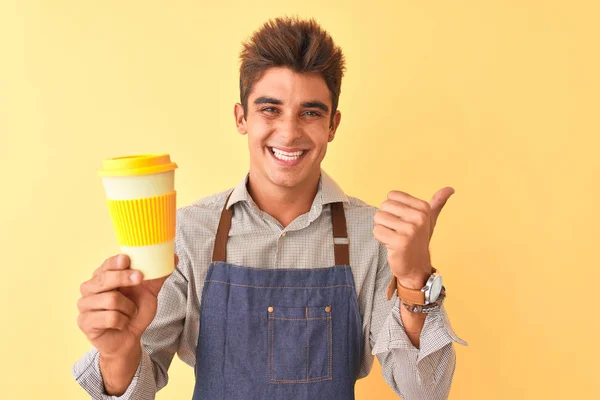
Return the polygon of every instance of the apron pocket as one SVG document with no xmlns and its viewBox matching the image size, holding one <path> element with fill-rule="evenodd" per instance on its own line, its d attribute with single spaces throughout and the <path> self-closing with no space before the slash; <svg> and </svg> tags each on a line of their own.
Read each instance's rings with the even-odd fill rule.
<svg viewBox="0 0 600 400">
<path fill-rule="evenodd" d="M 273 305 L 268 308 L 268 371 L 270 383 L 276 384 L 317 382 L 332 379 L 332 310 L 330 306 L 308 307 L 280 307 Z"/>
</svg>

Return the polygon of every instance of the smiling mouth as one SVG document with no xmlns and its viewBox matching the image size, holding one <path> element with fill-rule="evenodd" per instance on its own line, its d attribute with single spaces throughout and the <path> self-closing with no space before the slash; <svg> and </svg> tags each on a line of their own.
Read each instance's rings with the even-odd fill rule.
<svg viewBox="0 0 600 400">
<path fill-rule="evenodd" d="M 274 155 L 275 158 L 281 161 L 288 162 L 292 162 L 298 160 L 306 154 L 309 150 L 300 150 L 292 152 L 288 152 L 277 148 L 272 147 L 268 147 L 270 152 Z"/>
</svg>

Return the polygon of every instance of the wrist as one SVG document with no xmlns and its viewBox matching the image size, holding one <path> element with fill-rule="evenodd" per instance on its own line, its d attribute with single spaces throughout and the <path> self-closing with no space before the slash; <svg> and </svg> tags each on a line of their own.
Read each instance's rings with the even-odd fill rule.
<svg viewBox="0 0 600 400">
<path fill-rule="evenodd" d="M 110 347 L 111 351 L 108 351 L 99 349 L 102 359 L 108 361 L 118 361 L 124 359 L 128 359 L 138 354 L 141 354 L 141 337 L 137 335 L 131 334 L 117 340 L 118 344 L 112 344 Z"/>
<path fill-rule="evenodd" d="M 131 345 L 125 345 L 121 347 L 118 351 L 112 353 L 100 352 L 99 356 L 101 361 L 105 361 L 107 363 L 113 364 L 133 358 L 137 358 L 138 355 L 141 355 L 141 342 L 137 342 Z"/>
<path fill-rule="evenodd" d="M 411 289 L 418 290 L 422 289 L 427 281 L 428 277 L 424 277 L 416 278 L 412 277 L 414 278 L 410 278 L 398 279 L 398 283 L 404 287 L 407 288 Z"/>
<path fill-rule="evenodd" d="M 430 265 L 426 270 L 409 276 L 404 276 L 402 277 L 396 276 L 398 283 L 404 287 L 411 289 L 419 290 L 423 288 L 427 282 L 429 278 L 433 272 L 433 269 Z"/>
<path fill-rule="evenodd" d="M 141 344 L 138 344 L 137 348 L 131 349 L 129 353 L 124 352 L 117 354 L 107 355 L 100 353 L 99 360 L 99 367 L 105 394 L 115 396 L 122 396 L 130 385 L 141 360 Z"/>
</svg>

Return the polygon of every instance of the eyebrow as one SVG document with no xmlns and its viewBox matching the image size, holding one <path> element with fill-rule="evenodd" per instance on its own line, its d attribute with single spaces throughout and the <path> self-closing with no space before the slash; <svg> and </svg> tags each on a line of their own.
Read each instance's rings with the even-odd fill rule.
<svg viewBox="0 0 600 400">
<path fill-rule="evenodd" d="M 321 109 L 324 113 L 329 113 L 329 108 L 327 105 L 320 101 L 310 101 L 308 102 L 302 103 L 302 106 L 306 108 L 316 108 Z"/>
<path fill-rule="evenodd" d="M 317 100 L 312 100 L 314 101 L 310 101 L 302 103 L 302 107 L 309 108 L 316 108 L 321 110 L 326 113 L 329 113 L 329 107 L 322 102 Z M 264 104 L 268 104 L 283 105 L 283 101 L 272 97 L 262 96 L 255 99 L 254 104 L 257 105 Z"/>
<path fill-rule="evenodd" d="M 256 99 L 255 98 L 254 104 L 258 105 L 263 104 L 271 104 L 282 105 L 283 103 L 282 101 L 275 98 L 263 96 Z"/>
</svg>

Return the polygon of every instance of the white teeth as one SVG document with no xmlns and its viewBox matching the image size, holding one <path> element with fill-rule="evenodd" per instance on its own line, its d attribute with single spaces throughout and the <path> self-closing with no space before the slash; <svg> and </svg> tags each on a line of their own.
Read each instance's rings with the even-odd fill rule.
<svg viewBox="0 0 600 400">
<path fill-rule="evenodd" d="M 303 153 L 303 151 L 291 152 L 286 152 L 282 150 L 275 148 L 273 148 L 273 151 L 276 153 L 286 156 L 290 157 L 299 156 Z"/>
<path fill-rule="evenodd" d="M 276 158 L 277 158 L 284 161 L 289 161 L 298 159 L 304 152 L 305 151 L 290 152 L 286 152 L 279 149 L 273 148 L 272 149 L 274 154 Z"/>
</svg>

